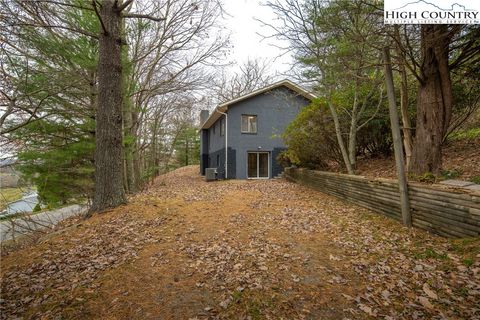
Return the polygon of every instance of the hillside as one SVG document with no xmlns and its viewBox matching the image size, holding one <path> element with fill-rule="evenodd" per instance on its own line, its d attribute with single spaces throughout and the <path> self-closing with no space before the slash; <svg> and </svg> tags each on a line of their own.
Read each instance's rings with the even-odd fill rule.
<svg viewBox="0 0 480 320">
<path fill-rule="evenodd" d="M 71 221 L 69 226 L 43 238 L 36 244 L 13 251 L 2 251 L 1 268 L 1 319 L 62 319 L 363 319 L 374 317 L 407 318 L 424 318 L 443 317 L 461 319 L 472 319 L 479 316 L 477 305 L 480 293 L 480 239 L 449 240 L 415 229 L 406 229 L 397 222 L 326 195 L 283 180 L 235 180 L 206 183 L 198 174 L 198 166 L 182 168 L 158 178 L 149 189 L 130 199 L 130 203 L 83 221 Z"/>
<path fill-rule="evenodd" d="M 468 139 L 469 138 L 450 140 L 445 146 L 443 152 L 443 169 L 445 173 L 444 178 L 449 178 L 468 181 L 472 181 L 476 179 L 480 184 L 480 136 Z M 372 177 L 396 178 L 395 164 L 393 156 L 388 158 L 362 158 L 357 161 L 357 174 Z"/>
</svg>

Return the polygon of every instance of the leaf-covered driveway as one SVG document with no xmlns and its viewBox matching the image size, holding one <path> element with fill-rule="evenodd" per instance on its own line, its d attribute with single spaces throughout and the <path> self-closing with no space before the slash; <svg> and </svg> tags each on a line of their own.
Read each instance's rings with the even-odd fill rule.
<svg viewBox="0 0 480 320">
<path fill-rule="evenodd" d="M 41 319 L 359 319 L 378 317 L 388 319 L 480 319 L 480 243 L 478 239 L 448 240 L 415 229 L 407 230 L 398 223 L 328 196 L 282 180 L 268 181 L 224 181 L 204 183 L 197 173 L 198 167 L 186 167 L 159 178 L 147 191 L 132 198 L 127 205 L 76 223 L 36 245 L 4 255 L 1 262 L 2 270 L 1 317 L 7 319 L 19 317 Z"/>
</svg>

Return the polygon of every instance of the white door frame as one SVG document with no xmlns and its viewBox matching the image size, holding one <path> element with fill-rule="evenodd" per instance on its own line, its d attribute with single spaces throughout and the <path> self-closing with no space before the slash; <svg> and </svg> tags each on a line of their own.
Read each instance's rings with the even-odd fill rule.
<svg viewBox="0 0 480 320">
<path fill-rule="evenodd" d="M 270 157 L 271 152 L 267 151 L 247 151 L 246 164 L 246 175 L 247 179 L 270 179 L 271 166 L 271 162 Z M 268 164 L 268 176 L 266 177 L 259 177 L 259 155 L 260 153 L 267 154 Z M 257 154 L 257 177 L 249 177 L 248 171 L 249 167 L 248 162 L 248 155 L 251 153 Z"/>
</svg>

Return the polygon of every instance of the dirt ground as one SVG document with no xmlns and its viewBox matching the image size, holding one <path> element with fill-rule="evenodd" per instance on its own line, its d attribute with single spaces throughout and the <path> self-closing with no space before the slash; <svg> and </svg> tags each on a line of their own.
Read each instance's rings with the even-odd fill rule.
<svg viewBox="0 0 480 320">
<path fill-rule="evenodd" d="M 89 220 L 73 222 L 64 229 L 49 235 L 38 243 L 19 250 L 4 250 L 1 263 L 1 319 L 301 319 L 480 319 L 480 239 L 449 240 L 415 229 L 406 229 L 396 222 L 323 194 L 283 180 L 204 182 L 198 174 L 198 167 L 190 166 L 175 171 L 159 178 L 144 192 L 131 198 L 129 204 L 95 216 Z"/>
<path fill-rule="evenodd" d="M 445 173 L 455 173 L 451 178 L 459 180 L 472 181 L 475 177 L 480 179 L 480 137 L 469 139 L 463 139 L 450 141 L 446 143 L 443 149 L 443 163 L 442 168 Z M 357 165 L 357 174 L 371 177 L 392 178 L 396 178 L 395 162 L 393 156 L 386 158 L 367 158 L 359 159 Z M 444 179 L 449 178 L 445 175 Z"/>
</svg>

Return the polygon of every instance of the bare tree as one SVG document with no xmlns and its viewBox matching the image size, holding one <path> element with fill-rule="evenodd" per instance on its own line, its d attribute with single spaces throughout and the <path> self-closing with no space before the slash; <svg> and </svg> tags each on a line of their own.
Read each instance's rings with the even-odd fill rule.
<svg viewBox="0 0 480 320">
<path fill-rule="evenodd" d="M 267 86 L 273 81 L 274 77 L 269 71 L 269 64 L 266 60 L 254 59 L 249 59 L 242 65 L 240 65 L 239 70 L 232 74 L 223 69 L 222 73 L 213 82 L 213 90 L 218 98 L 218 102 L 220 103 L 231 100 L 238 97 L 249 93 L 257 89 Z"/>
<path fill-rule="evenodd" d="M 91 211 L 100 211 L 126 202 L 125 189 L 135 190 L 140 176 L 139 156 L 141 149 L 137 144 L 145 139 L 140 135 L 146 110 L 157 102 L 160 96 L 186 92 L 204 84 L 209 74 L 199 70 L 212 63 L 211 58 L 220 56 L 227 41 L 219 34 L 215 34 L 214 25 L 221 11 L 220 3 L 214 0 L 197 3 L 185 0 L 173 0 L 135 2 L 131 0 L 94 0 L 82 3 L 45 0 L 31 1 L 6 1 L 9 28 L 29 28 L 41 34 L 64 40 L 75 39 L 80 35 L 88 38 L 98 44 L 98 65 L 92 81 L 92 92 L 84 91 L 83 98 L 88 99 L 94 97 L 95 141 L 95 193 Z M 22 119 L 17 113 L 13 118 L 17 121 L 8 128 L 12 131 L 41 117 L 48 116 L 45 109 L 40 114 L 41 102 L 49 97 L 39 98 L 38 108 L 31 102 Z M 5 112 L 0 119 L 3 125 L 9 116 L 21 110 L 14 86 L 2 90 Z M 124 133 L 134 137 L 134 144 L 129 150 L 124 150 Z M 28 59 L 30 54 L 29 48 L 15 48 Z M 69 19 L 73 12 L 85 20 Z M 93 15 L 97 20 L 86 20 Z M 6 70 L 5 76 L 15 71 Z M 6 56 L 11 56 L 10 52 L 6 52 Z"/>
<path fill-rule="evenodd" d="M 290 43 L 289 49 L 295 56 L 300 65 L 296 72 L 316 90 L 319 96 L 323 98 L 331 113 L 335 126 L 338 144 L 342 154 L 347 171 L 351 174 L 355 171 L 357 147 L 357 133 L 375 117 L 383 102 L 383 92 L 382 75 L 379 71 L 380 64 L 380 54 L 377 49 L 380 43 L 378 18 L 373 9 L 364 7 L 360 1 L 339 1 L 333 2 L 317 0 L 287 0 L 266 2 L 277 16 L 279 21 L 278 25 L 263 22 L 274 33 L 270 36 L 286 40 Z M 347 133 L 342 127 L 341 117 L 349 117 Z"/>
<path fill-rule="evenodd" d="M 181 113 L 185 107 L 191 108 L 191 104 L 185 101 L 187 96 L 195 96 L 197 91 L 207 88 L 212 76 L 211 66 L 221 59 L 228 44 L 228 39 L 224 37 L 218 25 L 218 20 L 222 12 L 222 8 L 218 1 L 205 1 L 192 7 L 191 0 L 157 2 L 164 14 L 164 22 L 156 24 L 148 24 L 141 20 L 128 24 L 128 42 L 131 43 L 129 54 L 133 70 L 129 79 L 129 97 L 132 101 L 132 106 L 125 111 L 125 130 L 134 140 L 127 152 L 125 163 L 128 188 L 131 192 L 136 190 L 139 186 L 142 174 L 141 153 L 152 147 L 152 156 L 158 155 L 157 143 L 161 138 L 160 133 L 165 134 L 169 131 L 161 129 L 176 110 Z M 154 174 L 158 174 L 159 160 L 155 158 L 151 164 L 155 167 Z M 136 10 L 148 10 L 138 2 Z"/>
<path fill-rule="evenodd" d="M 396 39 L 394 48 L 397 55 L 397 62 L 399 70 L 400 76 L 400 105 L 401 115 L 403 126 L 403 144 L 405 153 L 406 165 L 407 169 L 409 167 L 411 159 L 413 146 L 413 142 L 412 125 L 410 119 L 410 115 L 408 110 L 409 104 L 409 99 L 408 84 L 409 82 L 405 56 L 402 51 L 399 45 L 400 33 L 400 26 L 396 25 L 395 24 L 394 29 L 392 36 Z"/>
</svg>

